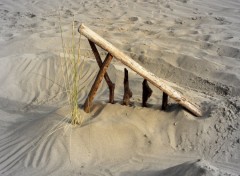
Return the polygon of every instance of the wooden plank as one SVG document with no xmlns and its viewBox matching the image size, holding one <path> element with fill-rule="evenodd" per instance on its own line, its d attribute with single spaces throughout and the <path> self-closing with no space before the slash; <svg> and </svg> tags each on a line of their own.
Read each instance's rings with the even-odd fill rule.
<svg viewBox="0 0 240 176">
<path fill-rule="evenodd" d="M 167 94 L 163 92 L 162 103 L 162 110 L 166 110 L 168 105 L 168 95 Z"/>
<path fill-rule="evenodd" d="M 100 71 L 99 71 L 94 83 L 86 100 L 84 104 L 84 111 L 88 113 L 90 112 L 90 107 L 91 109 L 92 102 L 95 96 L 99 86 L 104 76 L 111 61 L 113 57 L 110 53 L 108 53 L 105 60 L 104 61 L 100 69 Z"/>
<path fill-rule="evenodd" d="M 104 76 L 105 80 L 108 85 L 109 91 L 109 103 L 112 103 L 113 105 L 114 101 L 114 94 L 115 84 L 113 83 L 112 82 L 109 76 L 108 75 L 107 71 Z M 90 45 L 95 57 L 98 64 L 101 69 L 102 64 L 103 64 L 99 53 L 95 45 L 92 41 L 88 40 Z"/>
<path fill-rule="evenodd" d="M 202 116 L 202 113 L 196 105 L 190 102 L 177 91 L 170 87 L 165 80 L 159 78 L 144 68 L 139 64 L 128 56 L 122 52 L 110 43 L 104 39 L 96 33 L 87 27 L 83 24 L 79 27 L 78 31 L 83 35 L 96 44 L 100 47 L 109 52 L 114 57 L 130 68 L 141 76 L 146 79 L 152 84 L 167 94 L 172 98 L 178 103 L 187 109 L 192 113 L 197 116 Z"/>
</svg>

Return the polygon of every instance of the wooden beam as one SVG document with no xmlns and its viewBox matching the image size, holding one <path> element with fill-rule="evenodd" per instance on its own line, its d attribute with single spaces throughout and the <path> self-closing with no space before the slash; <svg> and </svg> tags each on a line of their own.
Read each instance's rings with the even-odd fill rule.
<svg viewBox="0 0 240 176">
<path fill-rule="evenodd" d="M 168 95 L 167 94 L 163 92 L 162 101 L 162 110 L 166 110 L 166 109 L 168 105 Z"/>
<path fill-rule="evenodd" d="M 113 83 L 112 82 L 109 76 L 108 75 L 107 71 L 104 76 L 105 80 L 108 85 L 109 91 L 109 103 L 112 103 L 113 105 L 114 101 L 114 94 L 115 84 Z M 92 41 L 88 40 L 94 55 L 99 66 L 101 69 L 102 64 L 103 64 L 99 53 L 95 45 Z"/>
<path fill-rule="evenodd" d="M 152 90 L 149 86 L 146 79 L 145 78 L 142 84 L 142 90 L 143 88 L 142 93 L 142 107 L 147 107 L 147 102 L 148 98 L 152 95 Z"/>
<path fill-rule="evenodd" d="M 125 67 L 124 72 L 124 92 L 123 101 L 123 105 L 124 105 L 128 106 L 130 103 L 130 99 L 132 96 L 132 92 L 129 87 L 128 72 L 128 71 Z"/>
<path fill-rule="evenodd" d="M 110 43 L 104 39 L 96 33 L 87 27 L 83 24 L 79 27 L 78 31 L 83 35 L 96 44 L 100 47 L 109 52 L 114 57 L 120 61 L 125 65 L 127 66 L 147 80 L 155 86 L 167 94 L 172 98 L 178 103 L 187 109 L 192 113 L 197 116 L 202 116 L 202 113 L 197 106 L 189 101 L 178 92 L 168 85 L 168 83 L 164 80 L 159 78 L 144 68 L 139 64 L 128 56 L 122 52 Z"/>
<path fill-rule="evenodd" d="M 94 83 L 86 100 L 84 104 L 84 111 L 88 113 L 90 112 L 90 107 L 91 109 L 92 102 L 95 96 L 99 86 L 104 76 L 111 61 L 113 57 L 110 53 L 108 53 L 105 60 L 104 61 L 100 69 L 100 71 L 99 71 Z"/>
</svg>

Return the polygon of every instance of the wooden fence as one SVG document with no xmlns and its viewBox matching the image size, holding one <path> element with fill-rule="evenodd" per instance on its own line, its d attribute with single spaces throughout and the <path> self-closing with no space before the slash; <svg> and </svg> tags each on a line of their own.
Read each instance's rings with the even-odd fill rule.
<svg viewBox="0 0 240 176">
<path fill-rule="evenodd" d="M 166 81 L 156 76 L 152 73 L 147 70 L 128 56 L 122 52 L 110 43 L 89 28 L 83 24 L 81 24 L 78 31 L 88 39 L 91 47 L 96 59 L 100 69 L 94 83 L 86 100 L 84 104 L 84 109 L 86 112 L 90 112 L 90 109 L 100 83 L 105 78 L 109 88 L 110 92 L 109 99 L 112 104 L 114 100 L 114 89 L 115 85 L 111 81 L 107 73 L 107 69 L 112 59 L 115 58 L 134 71 L 152 84 L 158 88 L 163 91 L 163 105 L 161 106 L 166 108 L 168 95 L 170 97 L 193 114 L 198 117 L 202 116 L 201 110 L 194 104 L 189 101 L 180 93 L 168 85 Z M 95 44 L 109 53 L 107 55 L 103 63 L 95 45 Z"/>
</svg>

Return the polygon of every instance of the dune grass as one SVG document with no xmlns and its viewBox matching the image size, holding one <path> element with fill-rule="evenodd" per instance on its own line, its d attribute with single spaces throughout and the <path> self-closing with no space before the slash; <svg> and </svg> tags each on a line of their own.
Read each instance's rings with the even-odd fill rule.
<svg viewBox="0 0 240 176">
<path fill-rule="evenodd" d="M 72 25 L 72 29 L 71 40 L 66 44 L 64 43 L 62 26 L 60 21 L 61 38 L 62 44 L 63 56 L 59 58 L 61 58 L 61 65 L 64 84 L 65 91 L 67 95 L 68 103 L 70 105 L 71 111 L 71 124 L 74 125 L 81 125 L 83 122 L 83 117 L 80 110 L 78 103 L 79 97 L 81 91 L 79 88 L 80 81 L 81 77 L 81 72 L 83 64 L 80 63 L 84 61 L 82 61 L 81 58 L 81 52 L 80 48 L 81 34 L 78 35 L 80 36 L 76 36 L 74 20 L 73 18 Z M 77 41 L 75 40 L 78 39 Z"/>
</svg>

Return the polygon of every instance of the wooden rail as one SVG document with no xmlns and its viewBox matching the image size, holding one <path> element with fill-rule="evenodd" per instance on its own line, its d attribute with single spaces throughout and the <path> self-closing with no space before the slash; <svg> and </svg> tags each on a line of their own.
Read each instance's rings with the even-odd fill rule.
<svg viewBox="0 0 240 176">
<path fill-rule="evenodd" d="M 106 57 L 106 58 L 102 64 L 97 76 L 93 85 L 88 96 L 88 97 L 85 102 L 84 107 L 85 112 L 90 112 L 91 105 L 94 97 L 96 94 L 98 88 L 101 82 L 104 77 L 108 67 L 112 59 L 113 58 L 111 54 L 108 53 Z"/>
<path fill-rule="evenodd" d="M 131 58 L 122 52 L 114 46 L 109 42 L 104 39 L 96 33 L 83 24 L 81 24 L 78 30 L 79 32 L 91 41 L 100 47 L 105 50 L 115 58 L 122 62 L 122 63 L 130 68 L 145 79 L 149 81 L 152 84 L 161 90 L 166 94 L 173 99 L 182 106 L 186 108 L 188 110 L 193 114 L 199 117 L 203 115 L 200 109 L 195 105 L 187 100 L 186 98 L 182 96 L 182 94 L 170 87 L 165 80 L 159 78 L 152 73 L 147 70 Z M 166 95 L 163 97 L 166 98 Z M 89 100 L 89 97 L 86 99 Z M 101 75 L 102 79 L 103 75 Z"/>
<path fill-rule="evenodd" d="M 113 83 L 112 82 L 109 77 L 107 71 L 104 76 L 106 82 L 108 86 L 110 94 L 109 95 L 109 103 L 112 103 L 113 105 L 114 101 L 114 94 L 115 84 Z M 102 64 L 103 64 L 99 53 L 94 43 L 89 40 L 89 44 L 90 44 L 92 50 L 98 64 L 101 70 Z"/>
</svg>

